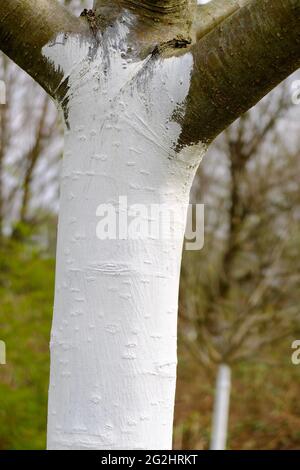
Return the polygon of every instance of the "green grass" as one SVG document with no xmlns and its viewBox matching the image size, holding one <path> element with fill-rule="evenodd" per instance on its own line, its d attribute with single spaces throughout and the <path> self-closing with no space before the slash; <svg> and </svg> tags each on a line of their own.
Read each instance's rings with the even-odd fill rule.
<svg viewBox="0 0 300 470">
<path fill-rule="evenodd" d="M 275 346 L 257 355 L 251 362 L 238 364 L 232 369 L 232 389 L 230 409 L 228 448 L 235 450 L 275 450 L 300 449 L 300 401 L 299 397 L 300 367 L 292 364 L 291 359 L 291 338 L 283 340 Z M 188 449 L 208 449 L 209 447 L 214 391 L 214 375 L 208 377 L 202 368 L 188 357 L 181 347 L 179 353 L 178 384 L 177 393 L 175 445 L 178 450 L 182 447 Z"/>
<path fill-rule="evenodd" d="M 7 365 L 0 367 L 0 449 L 45 449 L 45 441 L 48 378 L 49 370 L 49 340 L 53 301 L 54 261 L 42 258 L 36 250 L 29 246 L 22 246 L 15 244 L 9 244 L 0 250 L 0 339 L 5 341 L 7 352 Z"/>
</svg>

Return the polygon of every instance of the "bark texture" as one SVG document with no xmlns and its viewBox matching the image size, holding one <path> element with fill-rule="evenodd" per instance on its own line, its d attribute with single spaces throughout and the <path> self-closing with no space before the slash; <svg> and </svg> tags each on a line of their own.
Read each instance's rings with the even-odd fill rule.
<svg viewBox="0 0 300 470">
<path fill-rule="evenodd" d="M 148 0 L 144 1 L 134 0 L 118 0 L 114 1 L 104 0 L 95 0 L 94 7 L 96 10 L 101 8 L 105 5 L 109 6 L 112 5 L 116 5 L 129 8 L 141 15 L 147 17 L 153 21 L 169 21 L 171 22 L 182 21 L 182 16 L 185 16 L 189 14 L 189 10 L 192 5 L 196 5 L 196 0 Z"/>
<path fill-rule="evenodd" d="M 194 22 L 194 28 L 196 32 L 197 41 L 203 36 L 216 27 L 220 23 L 226 19 L 232 14 L 238 10 L 241 6 L 241 2 L 238 0 L 213 0 L 207 4 L 203 5 L 199 5 L 197 9 L 196 19 Z"/>
<path fill-rule="evenodd" d="M 126 54 L 129 46 L 132 14 L 126 13 L 101 35 L 101 47 L 93 50 L 93 40 L 82 42 L 73 36 L 64 42 L 57 39 L 55 46 L 44 48 L 44 53 L 69 79 L 69 128 L 66 133 L 62 178 L 58 238 L 54 318 L 51 339 L 51 376 L 49 394 L 48 449 L 171 449 L 176 376 L 177 311 L 179 279 L 186 210 L 193 176 L 206 147 L 201 145 L 178 153 L 175 149 L 181 127 L 171 119 L 175 109 L 183 103 L 188 93 L 193 62 L 191 54 L 162 59 L 156 54 L 138 59 Z M 119 206 L 119 197 L 126 198 L 129 212 L 143 210 L 143 221 L 159 229 L 157 235 L 145 233 L 138 237 L 127 234 L 119 218 L 116 222 L 110 220 L 107 237 L 101 238 L 98 228 L 104 216 L 99 208 L 104 202 L 124 218 L 128 218 L 127 210 Z M 175 216 L 175 222 L 163 221 L 173 235 L 161 236 L 160 215 L 152 212 L 153 207 L 165 208 Z M 116 235 L 113 228 L 121 225 L 122 232 Z"/>
<path fill-rule="evenodd" d="M 300 2 L 296 0 L 253 0 L 239 10 L 206 35 L 191 48 L 195 63 L 191 86 L 185 109 L 179 121 L 183 126 L 179 146 L 188 145 L 192 142 L 203 141 L 209 143 L 223 130 L 242 114 L 254 105 L 268 92 L 300 66 Z"/>
<path fill-rule="evenodd" d="M 30 75 L 53 97 L 60 100 L 65 93 L 65 87 L 61 85 L 62 75 L 60 71 L 54 70 L 52 64 L 47 61 L 41 52 L 43 47 L 60 32 L 68 33 L 71 32 L 83 33 L 85 29 L 84 23 L 76 18 L 55 0 L 11 0 L 7 2 L 1 0 L 0 7 L 0 48 L 4 53 Z"/>
</svg>

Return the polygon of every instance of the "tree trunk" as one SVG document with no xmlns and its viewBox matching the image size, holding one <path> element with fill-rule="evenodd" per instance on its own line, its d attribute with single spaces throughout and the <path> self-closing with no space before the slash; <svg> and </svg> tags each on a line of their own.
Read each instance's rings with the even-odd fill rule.
<svg viewBox="0 0 300 470">
<path fill-rule="evenodd" d="M 147 209 L 156 203 L 176 208 L 188 204 L 190 188 L 196 168 L 205 150 L 202 144 L 176 154 L 174 147 L 181 128 L 171 121 L 172 114 L 184 100 L 189 90 L 189 74 L 185 70 L 192 67 L 192 56 L 171 57 L 163 60 L 153 55 L 132 63 L 123 59 L 128 47 L 127 38 L 131 16 L 125 16 L 102 36 L 102 45 L 91 60 L 91 44 L 72 37 L 63 45 L 62 39 L 44 50 L 45 55 L 68 74 L 70 83 L 68 124 L 62 173 L 57 258 L 55 306 L 51 343 L 51 377 L 49 399 L 48 449 L 171 449 L 176 373 L 177 305 L 181 256 L 185 219 L 178 214 L 179 225 L 173 227 L 177 232 L 174 239 L 155 239 L 150 237 L 141 239 L 101 240 L 97 239 L 97 207 L 105 202 L 117 207 L 120 197 L 127 197 L 128 205 L 144 204 Z"/>
</svg>

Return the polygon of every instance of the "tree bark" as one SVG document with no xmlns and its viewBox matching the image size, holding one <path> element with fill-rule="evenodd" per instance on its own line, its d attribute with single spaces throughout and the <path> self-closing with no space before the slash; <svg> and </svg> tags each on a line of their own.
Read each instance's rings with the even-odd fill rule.
<svg viewBox="0 0 300 470">
<path fill-rule="evenodd" d="M 60 100 L 66 91 L 65 87 L 61 85 L 62 75 L 60 71 L 54 70 L 53 65 L 47 61 L 41 52 L 43 47 L 61 31 L 65 33 L 74 32 L 83 33 L 85 28 L 84 23 L 70 13 L 55 0 L 11 0 L 8 2 L 1 1 L 0 6 L 0 38 L 1 50 L 31 76 L 45 89 L 48 94 L 56 99 Z"/>
<path fill-rule="evenodd" d="M 179 147 L 201 140 L 209 143 L 223 130 L 242 114 L 254 105 L 273 88 L 298 68 L 300 64 L 300 4 L 298 0 L 252 0 L 198 41 L 191 49 L 194 60 L 194 67 L 191 85 L 184 113 L 178 119 L 182 126 L 182 132 L 178 143 Z"/>
<path fill-rule="evenodd" d="M 181 128 L 170 120 L 175 108 L 183 102 L 189 90 L 189 73 L 185 72 L 192 67 L 192 57 L 184 56 L 162 60 L 154 54 L 132 62 L 123 58 L 127 51 L 132 14 L 125 14 L 101 36 L 101 47 L 91 53 L 91 42 L 81 43 L 72 37 L 63 44 L 58 40 L 55 47 L 44 48 L 45 55 L 69 76 L 69 108 L 61 191 L 57 260 L 55 305 L 51 344 L 51 375 L 49 399 L 48 448 L 113 449 L 171 449 L 176 373 L 176 342 L 178 289 L 185 218 L 180 215 L 180 207 L 184 208 L 188 202 L 190 185 L 204 149 L 202 145 L 177 153 L 174 147 Z M 99 206 L 106 202 L 125 215 L 119 204 L 119 197 L 126 198 L 129 208 L 138 203 L 148 210 L 145 219 L 159 219 L 150 212 L 152 207 L 173 206 L 178 224 L 171 226 L 176 235 L 174 240 L 149 236 L 136 239 L 126 235 L 101 241 L 97 236 L 97 225 L 101 220 Z M 72 56 L 72 69 L 68 64 Z"/>
<path fill-rule="evenodd" d="M 194 2 L 172 2 L 96 1 L 95 12 L 88 12 L 80 21 L 67 14 L 56 2 L 44 0 L 31 2 L 16 0 L 6 8 L 1 5 L 0 38 L 6 40 L 3 50 L 38 80 L 59 103 L 64 103 L 65 119 L 65 150 L 61 179 L 61 193 L 58 238 L 54 316 L 51 340 L 51 375 L 49 395 L 48 449 L 169 449 L 171 445 L 176 373 L 176 338 L 178 289 L 186 207 L 194 174 L 210 140 L 299 64 L 299 3 L 291 0 L 253 0 L 233 14 L 229 10 L 218 17 L 219 27 L 206 29 L 198 41 L 191 19 Z M 105 202 L 121 216 L 128 215 L 120 203 L 120 197 L 134 211 L 147 209 L 143 221 L 159 223 L 159 215 L 150 213 L 153 208 L 165 206 L 176 216 L 167 224 L 175 236 L 156 238 L 153 234 L 135 238 L 126 233 L 100 240 L 99 221 Z M 43 6 L 43 14 L 37 13 L 33 6 Z"/>
<path fill-rule="evenodd" d="M 198 40 L 206 34 L 212 30 L 222 22 L 234 13 L 241 7 L 241 2 L 238 0 L 212 0 L 207 4 L 203 5 L 199 5 L 197 9 L 197 14 L 195 24 L 196 36 Z"/>
</svg>

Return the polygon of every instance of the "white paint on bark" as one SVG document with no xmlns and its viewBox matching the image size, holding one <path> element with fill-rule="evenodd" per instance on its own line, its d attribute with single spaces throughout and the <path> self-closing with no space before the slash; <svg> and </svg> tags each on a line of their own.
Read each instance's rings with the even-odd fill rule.
<svg viewBox="0 0 300 470">
<path fill-rule="evenodd" d="M 231 379 L 231 369 L 228 365 L 224 364 L 220 364 L 218 369 L 218 373 L 216 387 L 216 393 L 214 407 L 212 430 L 211 450 L 225 450 L 226 446 L 228 429 L 229 409 L 230 403 Z"/>
<path fill-rule="evenodd" d="M 181 130 L 172 117 L 174 112 L 184 101 L 189 89 L 193 59 L 191 54 L 163 59 L 156 56 L 138 60 L 127 57 L 127 39 L 131 18 L 127 15 L 102 34 L 100 47 L 94 50 L 91 44 L 76 37 L 60 37 L 44 48 L 44 55 L 61 69 L 69 80 L 68 105 L 69 130 L 65 130 L 65 149 L 62 169 L 54 315 L 51 339 L 51 372 L 48 417 L 48 449 L 171 449 L 177 356 L 176 352 L 178 293 L 182 244 L 185 226 L 185 219 L 177 229 L 180 236 L 173 240 L 118 240 L 101 241 L 96 237 L 97 207 L 104 203 L 118 204 L 119 196 L 127 196 L 128 204 L 187 204 L 195 169 L 206 149 L 202 144 L 176 153 L 174 149 Z"/>
</svg>

